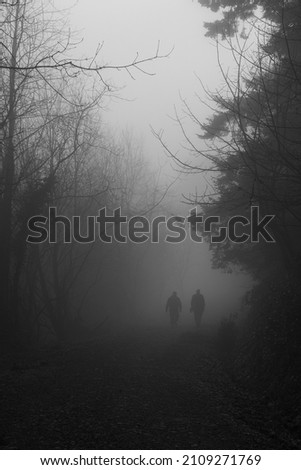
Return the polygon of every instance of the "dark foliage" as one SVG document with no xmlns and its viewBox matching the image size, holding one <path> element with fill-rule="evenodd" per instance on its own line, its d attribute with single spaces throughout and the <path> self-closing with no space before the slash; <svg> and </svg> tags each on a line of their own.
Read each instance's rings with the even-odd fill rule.
<svg viewBox="0 0 301 470">
<path fill-rule="evenodd" d="M 203 133 L 200 137 L 210 141 L 218 153 L 217 166 L 220 172 L 215 181 L 215 195 L 207 199 L 208 204 L 201 207 L 201 212 L 206 215 L 222 214 L 222 224 L 234 214 L 246 215 L 252 205 L 258 205 L 263 213 L 276 215 L 270 228 L 277 243 L 271 245 L 264 242 L 258 244 L 246 243 L 239 245 L 227 242 L 222 245 L 212 246 L 215 267 L 227 269 L 235 264 L 253 275 L 256 285 L 249 300 L 249 314 L 240 335 L 239 346 L 234 355 L 238 355 L 233 372 L 283 418 L 287 417 L 287 425 L 296 431 L 300 431 L 301 401 L 300 388 L 301 342 L 301 298 L 300 293 L 301 253 L 300 244 L 301 222 L 301 168 L 300 164 L 301 94 L 301 7 L 298 1 L 203 1 L 199 0 L 201 4 L 222 13 L 222 19 L 206 25 L 208 30 L 207 36 L 226 39 L 237 55 L 246 58 L 246 52 L 236 50 L 231 40 L 244 25 L 255 24 L 262 42 L 252 64 L 248 55 L 249 72 L 238 69 L 239 79 L 236 83 L 225 76 L 229 94 L 224 98 L 219 94 L 211 95 L 219 111 L 202 127 Z M 221 327 L 221 344 L 231 347 L 231 322 L 225 322 Z"/>
</svg>

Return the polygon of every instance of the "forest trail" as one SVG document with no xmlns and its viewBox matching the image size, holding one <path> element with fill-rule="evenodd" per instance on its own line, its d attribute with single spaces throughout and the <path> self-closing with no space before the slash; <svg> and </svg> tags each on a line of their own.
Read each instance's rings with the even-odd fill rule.
<svg viewBox="0 0 301 470">
<path fill-rule="evenodd" d="M 203 336 L 190 332 L 174 334 L 162 329 L 136 332 L 64 347 L 41 351 L 38 358 L 34 354 L 15 358 L 13 363 L 4 361 L 0 370 L 1 414 L 0 448 L 5 449 L 213 449 L 291 449 L 296 446 L 284 428 L 270 419 L 265 408 L 261 406 L 244 390 L 234 383 L 210 350 L 210 345 Z"/>
</svg>

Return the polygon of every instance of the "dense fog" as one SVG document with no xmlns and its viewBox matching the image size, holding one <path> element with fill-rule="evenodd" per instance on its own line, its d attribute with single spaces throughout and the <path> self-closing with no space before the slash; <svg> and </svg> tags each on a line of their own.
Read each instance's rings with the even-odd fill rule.
<svg viewBox="0 0 301 470">
<path fill-rule="evenodd" d="M 301 402 L 300 390 L 301 220 L 300 156 L 301 136 L 301 7 L 298 1 L 162 0 L 11 0 L 0 3 L 1 30 L 0 47 L 0 389 L 3 394 L 0 434 L 0 449 L 295 449 L 300 448 Z M 225 456 L 200 455 L 199 466 Z M 245 463 L 259 465 L 262 456 L 250 454 Z M 66 464 L 95 465 L 79 458 Z M 42 465 L 66 463 L 40 460 Z"/>
</svg>

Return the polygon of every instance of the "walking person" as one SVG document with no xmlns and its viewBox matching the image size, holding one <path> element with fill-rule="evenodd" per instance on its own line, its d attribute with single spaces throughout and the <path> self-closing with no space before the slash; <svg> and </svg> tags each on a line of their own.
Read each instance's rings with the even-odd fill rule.
<svg viewBox="0 0 301 470">
<path fill-rule="evenodd" d="M 170 320 L 171 326 L 173 327 L 177 325 L 179 319 L 179 315 L 182 310 L 182 306 L 181 301 L 178 296 L 176 292 L 173 292 L 171 296 L 168 299 L 166 305 L 166 312 L 168 312 L 169 310 Z"/>
<path fill-rule="evenodd" d="M 204 296 L 200 293 L 200 289 L 197 289 L 196 293 L 192 296 L 190 312 L 194 313 L 195 324 L 197 329 L 200 329 L 201 322 L 205 307 L 205 303 Z"/>
</svg>

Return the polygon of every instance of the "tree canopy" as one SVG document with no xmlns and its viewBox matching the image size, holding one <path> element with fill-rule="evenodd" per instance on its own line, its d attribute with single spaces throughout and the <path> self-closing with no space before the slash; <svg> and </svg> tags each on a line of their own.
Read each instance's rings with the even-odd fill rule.
<svg viewBox="0 0 301 470">
<path fill-rule="evenodd" d="M 243 265 L 247 270 L 262 276 L 277 268 L 295 272 L 299 269 L 301 258 L 299 239 L 301 224 L 300 146 L 301 106 L 301 55 L 300 51 L 301 33 L 301 8 L 298 2 L 267 1 L 241 2 L 229 1 L 211 2 L 199 0 L 202 5 L 222 14 L 222 19 L 206 24 L 208 36 L 227 41 L 236 59 L 237 73 L 236 79 L 223 72 L 228 92 L 210 94 L 218 110 L 203 125 L 199 137 L 210 143 L 216 154 L 215 162 L 220 173 L 215 180 L 213 192 L 219 195 L 207 198 L 207 204 L 200 204 L 205 214 L 220 213 L 226 218 L 234 214 L 246 214 L 251 205 L 259 205 L 263 213 L 276 215 L 275 220 L 271 228 L 277 243 L 273 247 L 262 241 L 258 246 L 229 244 L 214 246 L 215 262 L 220 267 L 231 263 Z M 243 47 L 239 48 L 232 40 L 245 21 L 257 35 L 258 46 L 251 56 Z"/>
</svg>

